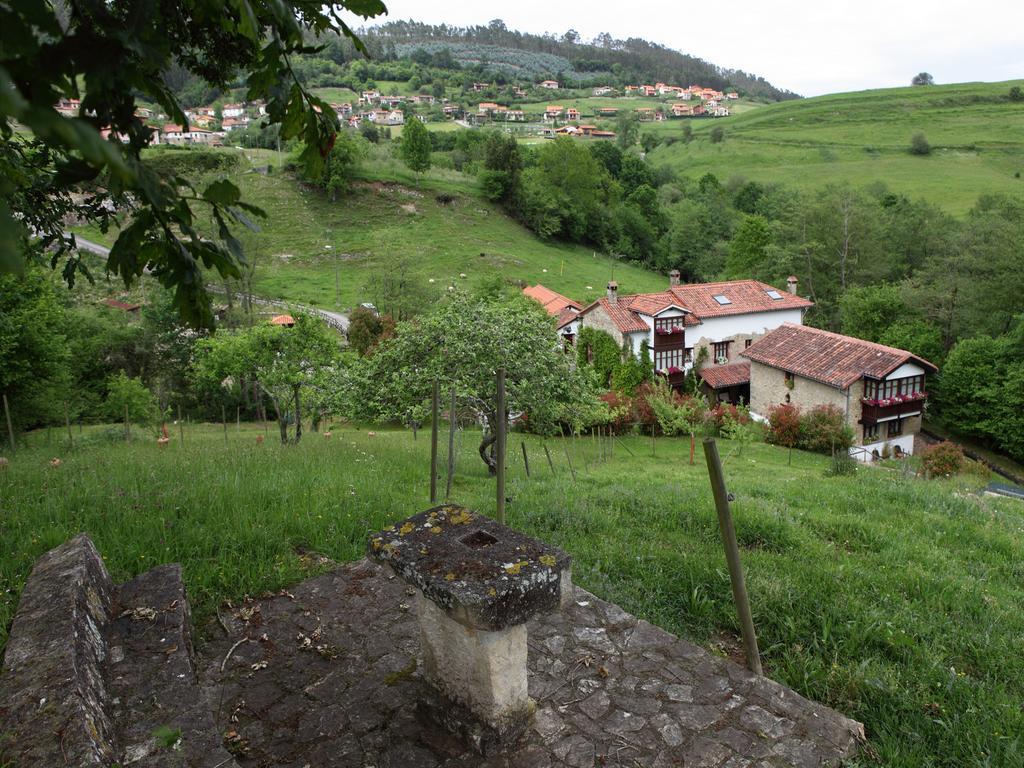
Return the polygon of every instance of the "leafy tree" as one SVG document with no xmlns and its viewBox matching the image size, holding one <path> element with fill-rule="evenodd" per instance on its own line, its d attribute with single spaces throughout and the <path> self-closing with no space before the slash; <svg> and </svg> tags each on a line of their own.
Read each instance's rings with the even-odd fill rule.
<svg viewBox="0 0 1024 768">
<path fill-rule="evenodd" d="M 296 0 L 229 2 L 225 0 L 189 0 L 145 6 L 87 2 L 41 3 L 36 0 L 12 0 L 4 5 L 0 27 L 0 270 L 11 271 L 55 248 L 50 261 L 64 264 L 64 275 L 70 284 L 84 267 L 71 252 L 75 241 L 63 228 L 63 214 L 74 210 L 89 220 L 106 222 L 108 203 L 122 204 L 130 215 L 107 259 L 106 268 L 129 284 L 147 270 L 175 292 L 175 306 L 189 320 L 207 325 L 213 322 L 203 269 L 214 269 L 223 277 L 238 277 L 243 254 L 230 226 L 260 212 L 242 202 L 238 188 L 222 179 L 197 190 L 186 178 L 161 178 L 138 160 L 154 132 L 135 115 L 136 97 L 157 104 L 175 123 L 188 123 L 178 100 L 163 78 L 173 66 L 224 89 L 241 73 L 246 79 L 246 99 L 266 98 L 269 122 L 281 124 L 283 139 L 301 138 L 305 145 L 301 158 L 311 171 L 320 167 L 338 125 L 332 109 L 295 79 L 291 58 L 307 48 L 307 37 L 338 29 L 358 45 L 342 15 L 348 10 L 366 18 L 386 11 L 380 0 L 346 0 L 327 6 Z M 196 228 L 196 207 L 209 209 L 216 226 L 216 240 Z M 82 98 L 78 117 L 63 117 L 53 106 L 61 98 Z M 127 141 L 105 140 L 100 131 L 107 128 Z M 29 129 L 32 139 L 14 130 L 15 122 Z"/>
<path fill-rule="evenodd" d="M 725 137 L 724 128 L 719 125 L 713 127 L 709 133 L 709 138 L 711 143 L 715 144 L 723 142 Z"/>
<path fill-rule="evenodd" d="M 850 288 L 839 298 L 839 314 L 842 332 L 848 335 L 878 343 L 888 328 L 906 315 L 907 309 L 903 302 L 900 289 L 891 283 Z"/>
<path fill-rule="evenodd" d="M 589 150 L 605 169 L 612 178 L 619 178 L 623 161 L 623 152 L 617 145 L 606 141 L 601 141 L 590 144 Z"/>
<path fill-rule="evenodd" d="M 609 179 L 604 170 L 583 144 L 568 137 L 562 137 L 544 145 L 535 155 L 536 164 L 523 173 L 523 218 L 538 234 L 560 235 L 572 240 L 600 242 L 604 221 L 602 204 L 606 201 Z"/>
<path fill-rule="evenodd" d="M 730 242 L 728 255 L 726 259 L 726 279 L 739 279 L 750 278 L 762 269 L 767 259 L 767 254 L 772 238 L 770 226 L 767 219 L 759 215 L 748 215 L 743 219 Z"/>
<path fill-rule="evenodd" d="M 360 122 L 359 130 L 362 137 L 367 141 L 373 144 L 379 143 L 381 135 L 376 124 L 369 121 Z"/>
<path fill-rule="evenodd" d="M 369 352 L 384 338 L 389 338 L 394 335 L 394 322 L 389 315 L 382 316 L 368 308 L 360 306 L 351 311 L 348 333 L 348 339 L 351 346 L 361 357 Z"/>
<path fill-rule="evenodd" d="M 405 164 L 413 171 L 418 174 L 426 172 L 431 166 L 431 145 L 429 132 L 424 123 L 416 118 L 412 118 L 405 124 L 401 138 L 400 153 Z"/>
<path fill-rule="evenodd" d="M 334 144 L 325 162 L 320 176 L 323 187 L 329 195 L 332 202 L 336 201 L 339 194 L 343 194 L 347 190 L 352 175 L 352 171 L 365 153 L 365 145 L 352 131 L 344 130 L 338 133 Z"/>
<path fill-rule="evenodd" d="M 139 378 L 130 378 L 122 370 L 108 380 L 106 404 L 108 416 L 115 421 L 127 418 L 127 422 L 147 426 L 153 424 L 158 420 L 160 413 L 156 398 Z"/>
<path fill-rule="evenodd" d="M 62 379 L 66 376 L 69 351 L 64 332 L 64 311 L 50 276 L 41 269 L 32 266 L 21 277 L 0 273 L 0 393 L 6 394 L 15 424 L 23 428 L 32 427 L 58 415 L 55 407 L 64 392 Z"/>
<path fill-rule="evenodd" d="M 496 413 L 496 369 L 505 367 L 509 413 L 524 413 L 528 424 L 535 430 L 550 431 L 557 423 L 580 424 L 592 418 L 597 407 L 596 396 L 585 374 L 573 368 L 554 340 L 549 317 L 537 305 L 518 296 L 510 300 L 487 300 L 456 292 L 416 321 L 398 324 L 397 335 L 381 344 L 374 355 L 362 359 L 345 371 L 345 410 L 352 419 L 404 421 L 408 419 L 423 420 L 427 415 L 434 377 L 455 387 L 460 407 L 470 410 L 485 426 L 478 453 L 493 474 L 496 466 L 494 452 Z"/>
<path fill-rule="evenodd" d="M 645 132 L 641 137 L 640 142 L 641 146 L 645 152 L 650 152 L 654 149 L 662 142 L 658 135 L 651 132 Z"/>
<path fill-rule="evenodd" d="M 634 114 L 628 112 L 624 112 L 617 117 L 616 128 L 616 142 L 619 148 L 624 150 L 630 148 L 636 144 L 639 132 L 639 122 Z"/>
<path fill-rule="evenodd" d="M 693 138 L 693 131 L 692 124 L 688 121 L 684 121 L 682 124 L 682 128 L 683 140 L 686 144 L 692 142 Z"/>
<path fill-rule="evenodd" d="M 1013 86 L 1009 89 L 1008 96 L 1011 101 L 1017 102 L 1024 101 L 1024 90 L 1022 90 L 1020 86 Z"/>
<path fill-rule="evenodd" d="M 931 147 L 924 134 L 920 132 L 913 134 L 910 145 L 910 153 L 919 156 L 925 156 L 931 154 Z"/>
<path fill-rule="evenodd" d="M 233 384 L 243 377 L 252 377 L 272 402 L 277 417 L 282 445 L 289 442 L 289 420 L 295 423 L 294 443 L 299 443 L 302 435 L 302 395 L 320 376 L 325 369 L 330 370 L 338 366 L 338 349 L 335 340 L 320 321 L 307 315 L 294 314 L 295 324 L 290 328 L 263 323 L 243 330 L 219 333 L 215 336 L 198 342 L 193 370 L 198 383 L 209 388 Z"/>
<path fill-rule="evenodd" d="M 934 85 L 934 79 L 932 75 L 926 72 L 921 72 L 914 76 L 911 81 L 911 86 L 919 86 Z"/>
<path fill-rule="evenodd" d="M 940 330 L 920 319 L 898 319 L 882 332 L 877 341 L 885 345 L 909 351 L 933 363 L 941 368 L 945 358 L 945 353 Z"/>
<path fill-rule="evenodd" d="M 1000 393 L 998 386 L 993 387 L 1002 379 L 1004 346 L 1000 341 L 987 335 L 961 341 L 950 351 L 942 370 L 937 401 L 945 420 L 956 429 L 966 434 L 982 436 L 986 434 L 985 423 L 996 409 Z"/>
<path fill-rule="evenodd" d="M 512 210 L 516 210 L 521 189 L 522 160 L 518 143 L 514 137 L 497 132 L 490 132 L 485 143 L 484 172 L 481 176 L 481 182 L 487 197 L 492 200 L 502 202 Z"/>
</svg>

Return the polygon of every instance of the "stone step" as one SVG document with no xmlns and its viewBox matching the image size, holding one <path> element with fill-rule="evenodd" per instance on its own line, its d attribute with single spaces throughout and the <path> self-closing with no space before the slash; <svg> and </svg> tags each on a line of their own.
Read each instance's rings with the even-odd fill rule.
<svg viewBox="0 0 1024 768">
<path fill-rule="evenodd" d="M 189 626 L 189 611 L 179 565 L 160 566 L 123 585 L 114 585 L 90 538 L 81 535 L 39 557 L 25 585 L 11 629 L 0 673 L 0 766 L 18 768 L 33 766 L 142 766 L 156 768 L 238 768 L 225 748 L 196 678 Z"/>
<path fill-rule="evenodd" d="M 141 765 L 154 768 L 185 766 L 189 768 L 236 768 L 236 763 L 224 749 L 207 702 L 200 692 L 194 666 L 190 630 L 190 616 L 179 564 L 159 566 L 121 586 L 117 595 L 109 635 L 108 688 L 124 766 Z"/>
</svg>

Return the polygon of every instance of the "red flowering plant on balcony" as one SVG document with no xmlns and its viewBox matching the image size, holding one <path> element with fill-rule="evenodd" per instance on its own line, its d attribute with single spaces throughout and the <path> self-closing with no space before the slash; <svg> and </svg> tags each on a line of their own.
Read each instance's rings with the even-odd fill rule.
<svg viewBox="0 0 1024 768">
<path fill-rule="evenodd" d="M 914 392 L 903 394 L 896 394 L 887 398 L 879 398 L 875 399 L 871 398 L 863 397 L 861 399 L 862 404 L 866 405 L 884 407 L 911 402 L 922 401 L 928 398 L 928 394 L 926 391 Z"/>
<path fill-rule="evenodd" d="M 657 335 L 662 336 L 683 333 L 684 329 L 682 326 L 676 326 L 669 328 L 658 328 L 654 331 Z"/>
</svg>

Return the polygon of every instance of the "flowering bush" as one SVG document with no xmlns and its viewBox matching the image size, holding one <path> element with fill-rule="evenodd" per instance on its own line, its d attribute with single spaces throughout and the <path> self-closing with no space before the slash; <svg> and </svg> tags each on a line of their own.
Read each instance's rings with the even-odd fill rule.
<svg viewBox="0 0 1024 768">
<path fill-rule="evenodd" d="M 742 406 L 738 406 L 726 403 L 719 403 L 709 408 L 705 416 L 705 423 L 710 433 L 721 434 L 723 428 L 734 424 L 745 425 L 750 423 L 749 409 Z"/>
<path fill-rule="evenodd" d="M 874 399 L 865 397 L 861 398 L 861 402 L 866 405 L 885 407 L 902 403 L 912 402 L 924 400 L 928 398 L 928 393 L 923 391 L 921 392 L 914 391 L 914 392 L 902 394 L 897 394 L 887 398 L 882 398 Z"/>
<path fill-rule="evenodd" d="M 634 403 L 633 398 L 613 390 L 601 395 L 600 399 L 608 406 L 609 416 L 608 424 L 616 434 L 622 434 L 628 431 L 636 421 Z"/>
<path fill-rule="evenodd" d="M 959 472 L 964 463 L 964 455 L 962 449 L 957 445 L 948 441 L 944 441 L 927 447 L 922 453 L 922 468 L 932 476 L 950 476 Z"/>
<path fill-rule="evenodd" d="M 768 421 L 769 427 L 767 435 L 767 442 L 786 447 L 794 447 L 799 444 L 801 415 L 799 407 L 788 404 L 780 404 L 770 408 L 768 412 Z"/>
</svg>

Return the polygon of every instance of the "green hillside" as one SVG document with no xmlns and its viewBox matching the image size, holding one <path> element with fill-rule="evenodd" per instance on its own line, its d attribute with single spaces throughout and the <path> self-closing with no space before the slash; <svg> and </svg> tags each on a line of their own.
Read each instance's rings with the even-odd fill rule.
<svg viewBox="0 0 1024 768">
<path fill-rule="evenodd" d="M 255 289 L 260 295 L 310 303 L 329 308 L 335 306 L 336 278 L 342 308 L 373 298 L 368 288 L 375 279 L 399 270 L 428 293 L 439 293 L 454 284 L 473 284 L 492 277 L 542 283 L 579 301 L 598 297 L 613 274 L 625 290 L 647 291 L 662 288 L 667 279 L 640 267 L 624 264 L 582 246 L 543 241 L 479 196 L 475 181 L 453 171 L 435 170 L 419 180 L 397 161 L 381 161 L 366 165 L 364 181 L 355 181 L 350 192 L 333 203 L 322 193 L 299 183 L 291 175 L 276 172 L 266 175 L 249 172 L 249 164 L 265 164 L 274 154 L 247 150 L 247 162 L 233 176 L 246 200 L 262 207 L 268 214 L 259 234 L 246 236 L 246 245 L 257 262 Z"/>
<path fill-rule="evenodd" d="M 723 179 L 735 176 L 807 189 L 845 180 L 858 185 L 882 181 L 894 191 L 935 202 L 954 214 L 967 210 L 981 193 L 993 192 L 1024 192 L 1024 181 L 1017 174 L 1024 173 L 1024 103 L 1008 98 L 1010 87 L 1024 85 L 1024 81 L 899 88 L 838 94 L 776 104 L 717 120 L 691 121 L 696 141 L 659 147 L 650 154 L 651 162 L 668 164 L 687 176 L 698 177 L 710 171 Z M 923 132 L 933 150 L 929 156 L 912 156 L 908 150 L 913 134 Z M 683 133 L 679 120 L 650 127 L 664 137 Z M 708 135 L 715 125 L 726 129 L 723 142 L 712 144 Z"/>
</svg>

